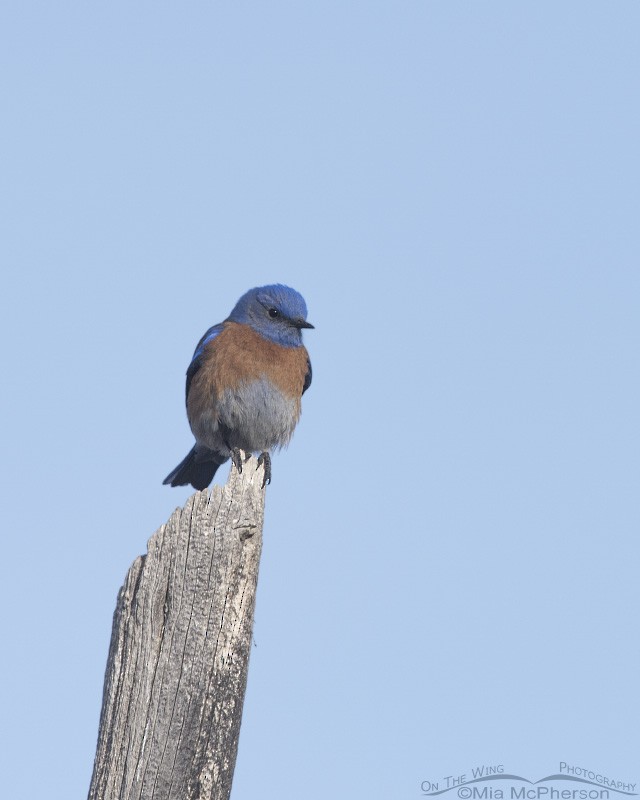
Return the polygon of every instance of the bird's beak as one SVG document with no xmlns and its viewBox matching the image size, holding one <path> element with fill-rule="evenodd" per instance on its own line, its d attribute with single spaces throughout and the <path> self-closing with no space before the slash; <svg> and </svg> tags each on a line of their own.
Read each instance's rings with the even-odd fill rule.
<svg viewBox="0 0 640 800">
<path fill-rule="evenodd" d="M 300 317 L 301 318 L 296 318 L 291 320 L 293 326 L 299 329 L 314 329 L 315 326 Z"/>
</svg>

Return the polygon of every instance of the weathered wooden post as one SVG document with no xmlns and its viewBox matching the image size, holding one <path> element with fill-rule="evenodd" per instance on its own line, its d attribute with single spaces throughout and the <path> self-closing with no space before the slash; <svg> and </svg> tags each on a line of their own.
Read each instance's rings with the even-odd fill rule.
<svg viewBox="0 0 640 800">
<path fill-rule="evenodd" d="M 89 800 L 220 800 L 229 798 L 237 751 L 251 643 L 264 514 L 263 470 L 251 459 L 240 475 L 233 467 L 227 486 L 194 494 L 149 540 L 147 555 L 136 558 L 118 595 L 105 678 L 99 735 Z"/>
</svg>

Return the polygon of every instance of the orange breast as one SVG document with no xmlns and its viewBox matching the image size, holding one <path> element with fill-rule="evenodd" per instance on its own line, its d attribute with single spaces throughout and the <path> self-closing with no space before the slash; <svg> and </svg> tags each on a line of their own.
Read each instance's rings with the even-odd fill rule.
<svg viewBox="0 0 640 800">
<path fill-rule="evenodd" d="M 308 354 L 304 347 L 287 348 L 268 341 L 247 326 L 227 321 L 224 329 L 205 349 L 204 363 L 201 370 L 207 369 L 212 374 L 213 388 L 218 397 L 225 388 L 234 389 L 242 383 L 247 383 L 265 376 L 283 393 L 292 397 L 301 397 L 307 367 Z"/>
</svg>

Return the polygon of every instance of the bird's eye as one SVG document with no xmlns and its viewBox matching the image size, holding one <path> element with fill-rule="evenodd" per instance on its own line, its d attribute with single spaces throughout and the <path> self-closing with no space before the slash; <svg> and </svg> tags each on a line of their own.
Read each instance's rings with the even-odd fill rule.
<svg viewBox="0 0 640 800">
<path fill-rule="evenodd" d="M 270 308 L 268 311 L 269 316 L 274 319 L 280 316 L 280 312 L 275 308 Z"/>
</svg>

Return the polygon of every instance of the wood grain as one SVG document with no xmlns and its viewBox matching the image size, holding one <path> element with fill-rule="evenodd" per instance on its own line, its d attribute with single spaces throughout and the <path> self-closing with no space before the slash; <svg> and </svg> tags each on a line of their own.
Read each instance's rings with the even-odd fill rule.
<svg viewBox="0 0 640 800">
<path fill-rule="evenodd" d="M 226 487 L 196 493 L 149 539 L 147 555 L 136 558 L 118 595 L 105 679 L 98 743 L 89 800 L 156 800 L 227 799 L 230 794 L 237 751 L 251 643 L 264 514 L 263 470 L 251 459 L 240 476 L 233 467 Z"/>
</svg>

